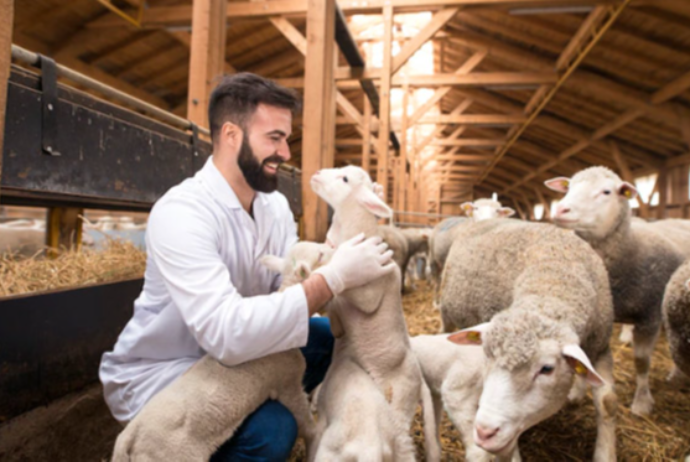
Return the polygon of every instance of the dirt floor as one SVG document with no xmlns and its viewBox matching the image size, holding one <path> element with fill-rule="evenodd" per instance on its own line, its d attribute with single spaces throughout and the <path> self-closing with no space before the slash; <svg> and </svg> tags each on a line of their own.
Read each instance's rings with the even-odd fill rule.
<svg viewBox="0 0 690 462">
<path fill-rule="evenodd" d="M 54 461 L 96 461 L 108 459 L 116 435 L 122 428 L 112 419 L 102 399 L 99 385 L 80 393 L 76 393 L 19 417 L 0 427 L 0 460 L 4 462 L 49 460 Z M 672 366 L 666 341 L 662 335 L 654 353 L 651 377 L 651 387 L 656 403 L 654 412 L 650 418 L 642 418 L 632 415 L 629 410 L 634 391 L 634 379 L 632 349 L 618 342 L 618 327 L 612 339 L 615 362 L 616 386 L 619 398 L 618 445 L 618 459 L 622 461 L 677 461 L 690 452 L 690 390 L 674 390 L 666 383 L 665 378 Z M 596 416 L 590 399 L 581 405 L 571 405 L 550 419 L 526 432 L 518 441 L 524 461 L 591 461 L 596 434 Z M 439 332 L 440 319 L 431 302 L 431 290 L 422 282 L 418 290 L 403 296 L 404 311 L 411 335 Z M 441 433 L 444 461 L 464 461 L 464 452 L 458 433 L 444 415 Z M 418 452 L 419 460 L 423 460 L 423 432 L 419 412 L 412 430 Z M 303 447 L 300 441 L 290 461 L 305 461 Z"/>
</svg>

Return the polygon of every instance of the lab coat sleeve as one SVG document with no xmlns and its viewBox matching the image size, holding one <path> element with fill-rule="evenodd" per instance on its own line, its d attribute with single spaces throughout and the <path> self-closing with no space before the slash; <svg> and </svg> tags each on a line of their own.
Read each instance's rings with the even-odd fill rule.
<svg viewBox="0 0 690 462">
<path fill-rule="evenodd" d="M 296 223 L 293 215 L 289 207 L 289 203 L 285 197 L 281 195 L 283 199 L 285 212 L 282 221 L 281 226 L 284 231 L 283 235 L 285 239 L 281 248 L 279 256 L 283 258 L 287 256 L 291 247 L 296 244 L 299 240 Z M 273 291 L 278 290 L 282 282 L 282 275 L 278 274 L 274 280 L 272 286 Z"/>
<path fill-rule="evenodd" d="M 151 214 L 147 231 L 147 248 L 164 280 L 173 302 L 196 341 L 206 352 L 226 365 L 231 366 L 274 353 L 306 345 L 308 334 L 308 308 L 305 294 L 301 284 L 293 286 L 281 293 L 243 298 L 232 283 L 232 276 L 220 257 L 217 217 L 193 199 L 182 196 L 157 204 Z"/>
</svg>

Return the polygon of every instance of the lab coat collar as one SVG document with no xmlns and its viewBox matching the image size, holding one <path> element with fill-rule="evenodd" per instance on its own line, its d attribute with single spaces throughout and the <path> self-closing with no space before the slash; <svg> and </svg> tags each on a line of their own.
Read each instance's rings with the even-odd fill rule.
<svg viewBox="0 0 690 462">
<path fill-rule="evenodd" d="M 241 209 L 242 207 L 240 202 L 234 191 L 212 161 L 213 156 L 210 156 L 202 168 L 197 175 L 198 175 L 202 182 L 206 183 L 214 197 L 223 205 L 233 209 Z"/>
</svg>

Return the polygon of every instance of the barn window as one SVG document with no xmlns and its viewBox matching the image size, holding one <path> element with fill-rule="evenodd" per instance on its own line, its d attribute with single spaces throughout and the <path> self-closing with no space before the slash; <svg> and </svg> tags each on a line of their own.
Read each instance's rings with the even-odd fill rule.
<svg viewBox="0 0 690 462">
<path fill-rule="evenodd" d="M 644 202 L 648 203 L 650 195 L 651 195 L 657 180 L 657 173 L 645 176 L 635 178 L 635 185 L 638 190 L 639 195 Z M 659 192 L 654 192 L 652 196 L 650 205 L 653 206 L 658 205 L 659 201 Z M 637 199 L 632 199 L 630 202 L 631 208 L 639 208 L 639 203 Z"/>
</svg>

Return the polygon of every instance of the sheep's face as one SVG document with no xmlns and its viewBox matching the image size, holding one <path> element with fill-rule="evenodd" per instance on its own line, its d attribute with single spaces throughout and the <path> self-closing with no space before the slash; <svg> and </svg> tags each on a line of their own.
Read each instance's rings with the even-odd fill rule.
<svg viewBox="0 0 690 462">
<path fill-rule="evenodd" d="M 505 457 L 510 457 L 515 450 L 519 436 L 526 430 L 556 413 L 565 404 L 575 373 L 582 373 L 594 385 L 600 385 L 604 382 L 594 371 L 584 353 L 576 344 L 564 345 L 554 339 L 539 339 L 536 333 L 528 331 L 520 332 L 515 331 L 508 335 L 509 341 L 493 342 L 504 333 L 501 327 L 487 323 L 451 335 L 448 340 L 461 344 L 480 344 L 485 336 L 484 350 L 486 357 L 486 366 L 484 376 L 484 386 L 475 420 L 474 437 L 476 444 L 487 451 Z M 519 345 L 512 343 L 525 341 Z"/>
<path fill-rule="evenodd" d="M 558 226 L 574 230 L 586 238 L 602 239 L 608 236 L 625 217 L 629 216 L 629 207 L 628 200 L 637 197 L 637 189 L 629 183 L 622 181 L 615 173 L 604 167 L 592 167 L 578 173 L 571 179 L 561 177 L 546 181 L 546 186 L 553 190 L 566 193 L 566 195 L 559 203 L 555 213 L 553 219 Z"/>
<path fill-rule="evenodd" d="M 341 168 L 323 169 L 312 176 L 310 183 L 313 191 L 337 211 L 345 199 L 351 197 L 375 215 L 382 218 L 390 217 L 393 213 L 390 209 L 376 193 L 374 185 L 369 176 L 363 169 L 353 166 L 349 166 Z"/>
<path fill-rule="evenodd" d="M 502 207 L 499 201 L 488 199 L 480 199 L 474 202 L 467 202 L 462 204 L 461 208 L 467 216 L 472 218 L 475 221 L 479 221 L 502 217 L 511 217 L 515 212 L 511 207 Z"/>
<path fill-rule="evenodd" d="M 334 250 L 329 245 L 312 242 L 303 241 L 295 244 L 290 250 L 285 258 L 281 258 L 273 255 L 266 255 L 260 258 L 260 262 L 270 270 L 281 274 L 283 278 L 283 287 L 287 287 L 301 282 L 308 278 L 313 271 L 326 264 L 330 259 Z"/>
</svg>

